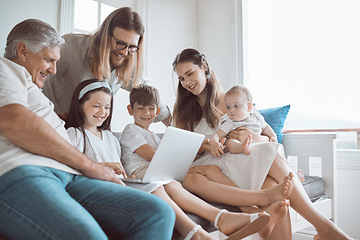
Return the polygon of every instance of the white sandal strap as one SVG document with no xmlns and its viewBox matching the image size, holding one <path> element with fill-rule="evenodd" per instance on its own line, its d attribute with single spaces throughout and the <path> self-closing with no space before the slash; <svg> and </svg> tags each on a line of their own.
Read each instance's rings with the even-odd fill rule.
<svg viewBox="0 0 360 240">
<path fill-rule="evenodd" d="M 200 229 L 201 229 L 203 228 L 199 225 L 196 225 L 187 235 L 184 240 L 190 240 L 196 232 Z"/>
<path fill-rule="evenodd" d="M 259 213 L 253 213 L 248 215 L 250 215 L 250 222 L 252 222 L 258 218 L 259 217 Z"/>
<path fill-rule="evenodd" d="M 250 222 L 252 222 L 256 220 L 258 217 L 259 219 L 260 213 L 264 213 L 267 214 L 267 212 L 263 211 L 265 212 L 261 212 L 255 213 L 250 214 Z"/>
<path fill-rule="evenodd" d="M 217 230 L 218 228 L 218 221 L 220 217 L 222 214 L 223 213 L 228 211 L 225 209 L 223 209 L 219 211 L 216 216 L 214 221 L 214 225 Z"/>
</svg>

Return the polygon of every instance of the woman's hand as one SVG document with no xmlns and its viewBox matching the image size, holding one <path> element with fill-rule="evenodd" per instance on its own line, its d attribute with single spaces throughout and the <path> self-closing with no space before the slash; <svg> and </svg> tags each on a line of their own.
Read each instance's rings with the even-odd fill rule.
<svg viewBox="0 0 360 240">
<path fill-rule="evenodd" d="M 119 175 L 123 174 L 123 175 L 126 179 L 127 175 L 124 169 L 124 168 L 120 162 L 102 162 L 99 164 L 101 164 L 109 168 L 113 169 L 116 174 Z"/>
<path fill-rule="evenodd" d="M 210 140 L 207 138 L 205 138 L 202 144 L 199 149 L 198 153 L 196 154 L 199 156 L 203 154 L 205 152 L 210 152 Z"/>
<path fill-rule="evenodd" d="M 217 157 L 221 157 L 224 153 L 224 150 L 225 146 L 220 142 L 216 141 L 212 139 L 210 141 L 210 152 L 213 156 Z"/>
<path fill-rule="evenodd" d="M 188 174 L 199 174 L 205 176 L 206 176 L 206 172 L 199 168 L 195 166 L 196 167 L 191 167 L 188 172 Z"/>
<path fill-rule="evenodd" d="M 257 142 L 269 142 L 269 138 L 266 136 L 262 136 L 264 135 L 257 134 L 251 130 L 245 127 L 238 127 L 237 129 L 230 131 L 228 135 L 227 134 L 227 138 L 231 139 L 235 139 L 241 142 L 245 139 L 250 135 L 252 135 L 252 142 L 256 143 Z"/>
<path fill-rule="evenodd" d="M 273 142 L 277 143 L 277 137 L 276 136 L 274 137 L 274 136 L 269 138 L 271 139 L 268 141 Z"/>
</svg>

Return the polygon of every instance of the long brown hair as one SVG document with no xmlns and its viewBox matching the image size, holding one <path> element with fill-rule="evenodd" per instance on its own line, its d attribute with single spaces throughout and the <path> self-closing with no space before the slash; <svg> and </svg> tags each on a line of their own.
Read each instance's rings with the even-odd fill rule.
<svg viewBox="0 0 360 240">
<path fill-rule="evenodd" d="M 90 53 L 91 61 L 90 68 L 96 78 L 100 80 L 109 79 L 111 70 L 110 57 L 112 43 L 111 38 L 115 27 L 118 27 L 127 31 L 134 31 L 140 35 L 139 42 L 139 49 L 136 53 L 131 55 L 127 58 L 124 61 L 115 71 L 119 81 L 123 81 L 126 87 L 132 80 L 132 86 L 137 86 L 140 80 L 143 68 L 143 36 L 145 30 L 140 17 L 138 13 L 134 12 L 128 7 L 124 7 L 116 10 L 109 14 L 100 27 L 93 36 L 90 45 Z"/>
<path fill-rule="evenodd" d="M 177 94 L 173 112 L 173 120 L 176 127 L 188 130 L 193 131 L 204 115 L 208 125 L 212 128 L 214 128 L 218 126 L 222 113 L 217 107 L 220 104 L 223 91 L 217 76 L 210 68 L 207 60 L 204 54 L 202 54 L 194 49 L 186 49 L 177 55 L 172 65 L 174 71 L 179 63 L 187 62 L 191 62 L 201 68 L 204 62 L 207 65 L 208 69 L 205 74 L 210 76 L 209 81 L 207 81 L 205 89 L 207 98 L 204 107 L 201 107 L 197 97 L 184 88 L 179 81 L 177 89 Z"/>
<path fill-rule="evenodd" d="M 110 127 L 111 123 L 113 108 L 113 97 L 112 93 L 108 88 L 102 87 L 91 90 L 87 92 L 79 99 L 79 97 L 81 90 L 90 84 L 100 81 L 97 79 L 89 79 L 79 83 L 74 92 L 72 98 L 65 125 L 65 128 L 73 127 L 78 129 L 82 132 L 84 141 L 84 146 L 83 153 L 85 153 L 86 147 L 86 142 L 88 141 L 84 126 L 86 119 L 85 112 L 84 114 L 83 107 L 84 103 L 90 99 L 91 94 L 98 91 L 102 91 L 106 93 L 111 95 L 110 110 L 108 118 L 103 122 L 101 126 L 97 127 L 98 129 L 111 131 Z"/>
</svg>

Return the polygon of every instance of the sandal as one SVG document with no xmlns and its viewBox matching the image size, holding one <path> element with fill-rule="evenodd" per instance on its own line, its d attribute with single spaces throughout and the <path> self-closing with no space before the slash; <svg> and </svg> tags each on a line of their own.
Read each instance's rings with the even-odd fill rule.
<svg viewBox="0 0 360 240">
<path fill-rule="evenodd" d="M 270 215 L 266 213 L 263 214 L 259 213 L 253 213 L 251 214 L 250 215 L 250 222 L 241 229 L 237 231 L 229 236 L 227 236 L 224 234 L 219 231 L 221 240 L 222 239 L 231 240 L 235 240 L 242 239 L 246 237 L 256 233 L 261 230 L 269 223 L 270 219 Z M 220 210 L 216 217 L 214 222 L 214 226 L 218 229 L 218 221 L 222 213 L 227 212 L 227 210 L 223 209 L 221 210 Z M 226 236 L 225 238 L 222 237 Z"/>
<path fill-rule="evenodd" d="M 185 240 L 190 240 L 193 236 L 198 230 L 202 229 L 203 228 L 199 225 L 196 225 L 187 235 L 184 239 Z"/>
</svg>

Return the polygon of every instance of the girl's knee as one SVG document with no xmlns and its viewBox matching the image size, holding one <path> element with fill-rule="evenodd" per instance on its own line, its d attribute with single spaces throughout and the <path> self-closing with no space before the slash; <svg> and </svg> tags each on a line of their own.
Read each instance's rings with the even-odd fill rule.
<svg viewBox="0 0 360 240">
<path fill-rule="evenodd" d="M 206 180 L 204 176 L 200 174 L 187 174 L 185 178 L 182 183 L 182 186 L 186 189 L 190 189 L 195 186 L 203 184 L 205 180 Z"/>
<path fill-rule="evenodd" d="M 176 189 L 183 188 L 181 184 L 182 183 L 180 183 L 177 181 L 173 181 L 169 183 L 164 186 L 165 190 L 172 190 Z"/>
</svg>

